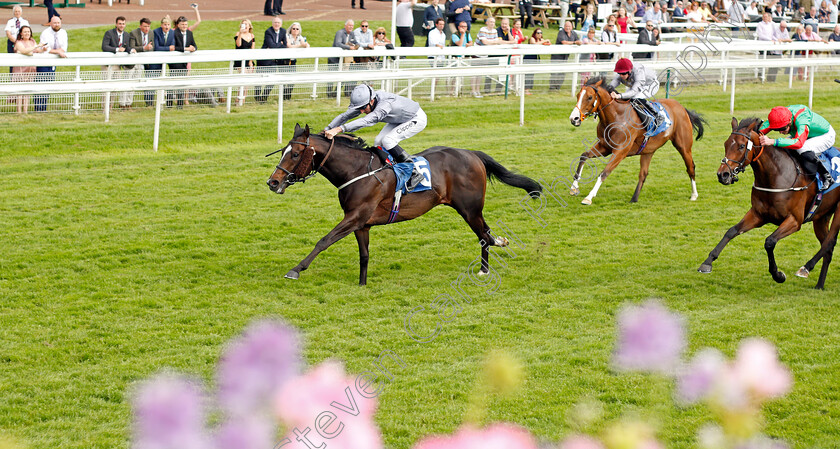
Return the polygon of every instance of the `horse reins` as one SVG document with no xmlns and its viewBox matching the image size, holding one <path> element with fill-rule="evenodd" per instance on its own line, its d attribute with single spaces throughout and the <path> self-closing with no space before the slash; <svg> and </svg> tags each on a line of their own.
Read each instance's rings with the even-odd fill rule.
<svg viewBox="0 0 840 449">
<path fill-rule="evenodd" d="M 597 92 L 599 88 L 596 86 L 584 86 L 584 87 L 589 87 L 593 88 L 596 92 L 596 97 L 595 101 L 593 105 L 594 109 L 586 114 L 582 114 L 581 118 L 581 122 L 587 118 L 591 116 L 599 114 L 602 110 L 611 104 L 615 99 L 611 97 L 609 102 L 603 103 L 600 108 L 597 107 L 598 101 L 601 98 Z M 575 107 L 580 113 L 580 108 L 576 105 Z"/>
</svg>

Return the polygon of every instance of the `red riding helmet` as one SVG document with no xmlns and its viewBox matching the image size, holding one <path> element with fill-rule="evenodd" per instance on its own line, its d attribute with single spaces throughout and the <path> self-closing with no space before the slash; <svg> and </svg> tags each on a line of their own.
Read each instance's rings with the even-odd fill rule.
<svg viewBox="0 0 840 449">
<path fill-rule="evenodd" d="M 785 127 L 791 123 L 792 114 L 788 108 L 783 107 L 774 107 L 770 112 L 768 116 L 769 126 L 772 129 L 780 129 Z"/>
<path fill-rule="evenodd" d="M 614 72 L 619 73 L 624 73 L 632 71 L 633 67 L 632 61 L 627 58 L 620 58 L 615 65 Z"/>
</svg>

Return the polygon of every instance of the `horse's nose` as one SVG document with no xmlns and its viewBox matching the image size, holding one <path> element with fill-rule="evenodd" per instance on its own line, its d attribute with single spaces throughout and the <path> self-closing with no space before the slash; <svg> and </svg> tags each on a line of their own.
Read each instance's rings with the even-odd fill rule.
<svg viewBox="0 0 840 449">
<path fill-rule="evenodd" d="M 581 122 L 580 118 L 575 117 L 570 119 L 572 125 L 576 127 L 579 126 L 580 126 Z"/>
<path fill-rule="evenodd" d="M 728 185 L 731 181 L 730 177 L 730 173 L 727 171 L 725 171 L 721 173 L 718 173 L 718 179 L 721 184 Z"/>
<path fill-rule="evenodd" d="M 279 185 L 279 181 L 278 181 L 274 179 L 270 179 L 267 181 L 267 185 L 271 188 L 269 189 L 275 190 L 277 189 Z"/>
</svg>

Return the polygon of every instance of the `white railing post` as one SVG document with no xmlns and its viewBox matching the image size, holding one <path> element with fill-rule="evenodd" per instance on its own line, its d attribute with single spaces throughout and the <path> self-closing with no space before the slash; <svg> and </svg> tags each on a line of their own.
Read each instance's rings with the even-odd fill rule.
<svg viewBox="0 0 840 449">
<path fill-rule="evenodd" d="M 316 100 L 317 96 L 317 83 L 313 83 L 312 86 L 312 91 L 311 98 Z M 314 72 L 318 72 L 319 68 L 319 59 L 321 58 L 315 58 L 315 61 L 313 69 Z"/>
<path fill-rule="evenodd" d="M 233 90 L 232 92 L 233 87 L 229 86 L 227 90 L 226 109 L 226 113 L 230 113 L 231 111 L 232 95 Z M 231 60 L 230 62 L 229 69 L 229 74 L 233 74 L 234 73 L 235 61 Z"/>
<path fill-rule="evenodd" d="M 730 115 L 734 116 L 735 94 L 736 69 L 737 68 L 732 67 L 732 73 L 730 99 Z"/>
<path fill-rule="evenodd" d="M 285 85 L 279 85 L 278 100 L 278 127 L 277 142 L 278 144 L 282 143 L 283 121 L 283 113 L 284 93 Z"/>
<path fill-rule="evenodd" d="M 156 91 L 155 120 L 153 136 L 153 148 L 156 153 L 158 149 L 160 127 L 160 119 L 162 106 L 165 101 L 165 90 L 160 89 Z"/>
<path fill-rule="evenodd" d="M 74 103 L 73 107 L 75 115 L 79 115 L 81 106 L 79 102 L 80 98 L 80 93 L 77 91 L 74 95 Z M 76 66 L 76 71 L 75 82 L 81 82 L 80 70 L 80 66 Z"/>
</svg>

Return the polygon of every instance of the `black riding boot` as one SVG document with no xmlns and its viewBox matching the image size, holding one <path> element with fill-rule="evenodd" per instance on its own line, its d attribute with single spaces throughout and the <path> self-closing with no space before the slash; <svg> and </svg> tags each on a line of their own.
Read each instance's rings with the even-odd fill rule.
<svg viewBox="0 0 840 449">
<path fill-rule="evenodd" d="M 803 162 L 803 169 L 808 173 L 819 174 L 823 181 L 823 189 L 828 189 L 834 182 L 834 181 L 829 172 L 819 160 L 815 153 L 810 151 L 806 151 L 798 154 Z"/>
<path fill-rule="evenodd" d="M 635 107 L 639 108 L 639 107 L 646 111 L 649 117 L 651 117 L 654 121 L 654 129 L 660 125 L 661 119 L 659 115 L 653 108 L 651 104 L 645 99 L 631 99 L 637 106 Z M 647 120 L 644 120 L 643 123 L 646 128 L 647 125 Z M 640 111 L 640 115 L 644 115 L 644 113 Z"/>
<path fill-rule="evenodd" d="M 392 155 L 397 163 L 408 162 L 411 160 L 410 155 L 402 148 L 398 145 L 397 145 L 387 151 Z M 410 192 L 425 179 L 424 176 L 415 170 L 413 170 L 410 178 L 406 185 L 406 190 Z"/>
</svg>

